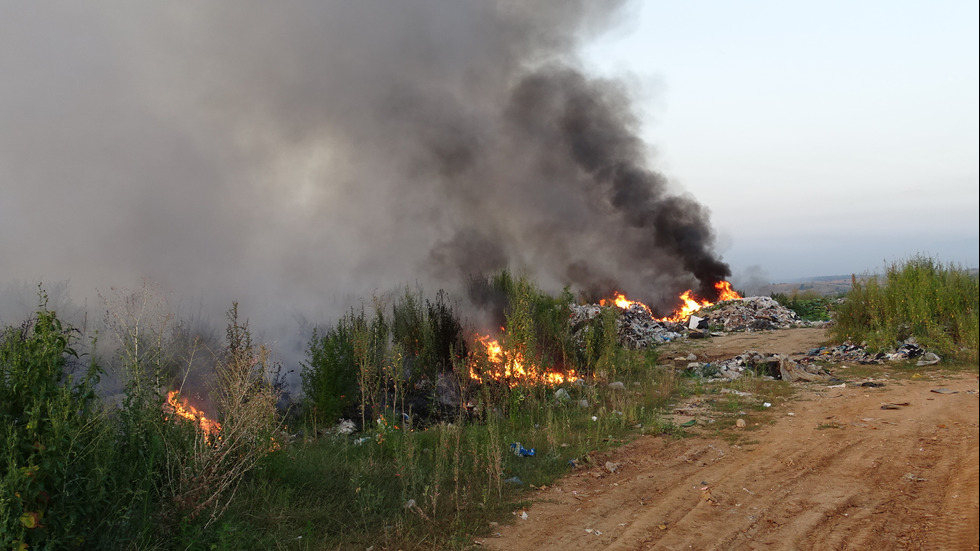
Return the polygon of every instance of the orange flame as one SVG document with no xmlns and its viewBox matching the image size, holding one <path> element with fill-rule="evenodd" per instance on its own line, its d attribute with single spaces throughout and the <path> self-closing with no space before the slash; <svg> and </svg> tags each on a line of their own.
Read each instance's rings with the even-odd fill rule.
<svg viewBox="0 0 980 551">
<path fill-rule="evenodd" d="M 527 362 L 520 351 L 515 351 L 509 354 L 505 354 L 499 342 L 489 336 L 482 336 L 476 335 L 476 341 L 482 345 L 490 365 L 478 372 L 476 362 L 471 361 L 469 368 L 469 375 L 471 379 L 482 382 L 490 380 L 504 382 L 513 388 L 521 384 L 536 384 L 555 385 L 574 381 L 579 379 L 574 370 L 570 370 L 566 373 L 543 369 Z"/>
<path fill-rule="evenodd" d="M 672 314 L 663 318 L 658 318 L 659 321 L 682 322 L 695 312 L 705 307 L 711 306 L 715 303 L 694 296 L 692 290 L 687 290 L 679 296 L 681 304 Z M 628 300 L 622 293 L 617 293 L 614 299 L 604 299 L 600 301 L 600 306 L 607 306 L 613 304 L 622 309 L 629 309 L 637 304 L 650 313 L 650 308 L 641 302 Z M 743 298 L 733 290 L 730 283 L 726 281 L 719 281 L 714 286 L 719 292 L 718 302 Z"/>
<path fill-rule="evenodd" d="M 206 436 L 218 436 L 221 431 L 221 424 L 205 416 L 202 412 L 179 397 L 179 391 L 174 390 L 167 393 L 166 404 L 173 413 L 181 417 L 189 420 L 195 423 Z"/>
<path fill-rule="evenodd" d="M 650 311 L 649 307 L 641 302 L 628 300 L 623 293 L 616 293 L 616 296 L 612 299 L 600 299 L 600 306 L 608 306 L 613 304 L 622 309 L 629 309 L 634 306 L 638 306 L 641 307 L 649 313 Z"/>
</svg>

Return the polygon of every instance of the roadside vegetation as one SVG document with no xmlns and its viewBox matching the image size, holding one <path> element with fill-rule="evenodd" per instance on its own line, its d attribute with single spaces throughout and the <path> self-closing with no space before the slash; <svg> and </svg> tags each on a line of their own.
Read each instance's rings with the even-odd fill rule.
<svg viewBox="0 0 980 551">
<path fill-rule="evenodd" d="M 645 433 L 678 439 L 693 434 L 750 440 L 752 430 L 768 423 L 767 405 L 791 399 L 793 386 L 751 371 L 735 381 L 711 381 L 688 371 L 656 349 L 630 350 L 617 344 L 617 308 L 606 308 L 592 320 L 572 328 L 568 311 L 575 299 L 569 290 L 552 297 L 528 279 L 504 272 L 471 282 L 471 296 L 481 297 L 496 333 L 476 334 L 450 297 L 441 292 L 430 298 L 412 287 L 378 297 L 312 333 L 301 372 L 302 400 L 282 409 L 277 367 L 232 306 L 223 340 L 195 333 L 173 316 L 152 288 L 107 299 L 104 341 L 84 348 L 111 351 L 104 357 L 80 354 L 81 334 L 49 310 L 42 290 L 37 313 L 20 326 L 4 328 L 0 339 L 0 436 L 6 444 L 0 468 L 0 549 L 463 549 L 495 530 L 491 522 L 506 522 L 534 488 L 551 484 L 574 468 L 596 467 L 594 455 Z M 918 257 L 890 269 L 885 277 L 858 282 L 842 303 L 804 295 L 777 298 L 809 320 L 833 315 L 832 338 L 856 340 L 886 348 L 914 336 L 920 344 L 967 362 L 977 361 L 977 279 Z M 702 403 L 714 422 L 675 425 L 670 414 L 678 401 Z M 206 424 L 198 413 L 185 420 L 167 399 L 171 390 L 183 390 L 214 417 Z M 112 401 L 99 388 L 110 371 L 122 387 Z M 191 387 L 204 388 L 206 396 L 193 395 Z M 731 430 L 741 418 L 747 430 Z"/>
<path fill-rule="evenodd" d="M 773 293 L 771 297 L 783 306 L 795 312 L 803 321 L 829 321 L 831 313 L 838 301 L 839 296 L 831 296 L 821 295 L 813 291 L 795 291 L 788 293 Z"/>
<path fill-rule="evenodd" d="M 852 287 L 844 302 L 836 308 L 835 324 L 831 327 L 831 337 L 838 341 L 866 342 L 869 347 L 884 350 L 910 339 L 944 357 L 972 363 L 977 362 L 980 345 L 980 307 L 980 288 L 977 276 L 955 266 L 942 264 L 928 257 L 917 256 L 907 261 L 893 264 L 886 268 L 884 275 L 853 280 Z"/>
</svg>

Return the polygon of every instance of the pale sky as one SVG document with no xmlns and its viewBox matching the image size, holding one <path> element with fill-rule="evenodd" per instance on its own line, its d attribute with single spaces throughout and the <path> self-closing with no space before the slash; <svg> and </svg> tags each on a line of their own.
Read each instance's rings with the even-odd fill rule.
<svg viewBox="0 0 980 551">
<path fill-rule="evenodd" d="M 755 264 L 774 281 L 820 275 L 863 273 L 919 253 L 970 267 L 978 267 L 978 3 L 971 1 L 915 2 L 911 1 L 817 2 L 699 0 L 690 2 L 642 1 L 627 8 L 618 28 L 602 36 L 589 51 L 590 64 L 605 75 L 630 77 L 644 110 L 644 138 L 655 153 L 653 165 L 711 209 L 722 255 L 737 275 Z"/>
</svg>

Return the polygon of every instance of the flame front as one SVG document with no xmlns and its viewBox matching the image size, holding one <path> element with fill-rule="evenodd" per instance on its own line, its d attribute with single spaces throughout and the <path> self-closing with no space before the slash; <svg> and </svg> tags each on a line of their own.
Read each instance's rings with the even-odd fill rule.
<svg viewBox="0 0 980 551">
<path fill-rule="evenodd" d="M 206 436 L 218 436 L 221 431 L 221 424 L 208 418 L 202 412 L 185 401 L 180 399 L 178 390 L 168 392 L 166 402 L 168 409 L 173 411 L 174 414 L 194 422 Z"/>
<path fill-rule="evenodd" d="M 544 370 L 526 361 L 521 352 L 515 351 L 509 354 L 505 354 L 499 341 L 490 337 L 476 335 L 476 341 L 482 346 L 487 356 L 488 366 L 482 370 L 478 370 L 477 362 L 470 360 L 469 373 L 471 379 L 483 382 L 490 380 L 503 382 L 512 388 L 522 384 L 536 384 L 555 385 L 574 381 L 579 379 L 574 370 L 570 370 L 566 373 L 562 373 L 552 370 Z"/>
<path fill-rule="evenodd" d="M 629 309 L 633 307 L 639 307 L 645 310 L 649 313 L 650 311 L 649 307 L 641 302 L 628 300 L 623 293 L 616 293 L 616 296 L 612 299 L 600 299 L 600 306 L 608 306 L 612 304 L 622 309 Z"/>
<path fill-rule="evenodd" d="M 681 304 L 671 315 L 658 319 L 658 321 L 682 322 L 688 318 L 695 312 L 705 307 L 709 307 L 715 304 L 707 300 L 700 299 L 694 295 L 692 290 L 687 290 L 679 296 Z M 638 305 L 650 313 L 650 308 L 641 302 L 628 300 L 623 293 L 617 293 L 614 299 L 604 299 L 600 301 L 600 306 L 607 306 L 613 304 L 622 309 L 630 309 Z M 714 286 L 719 292 L 718 302 L 730 300 L 741 299 L 741 295 L 732 289 L 731 284 L 726 281 L 719 281 Z"/>
</svg>

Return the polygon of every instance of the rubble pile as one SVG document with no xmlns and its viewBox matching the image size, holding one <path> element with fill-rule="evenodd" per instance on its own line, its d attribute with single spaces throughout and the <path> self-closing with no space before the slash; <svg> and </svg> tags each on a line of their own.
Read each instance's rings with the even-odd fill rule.
<svg viewBox="0 0 980 551">
<path fill-rule="evenodd" d="M 722 329 L 726 331 L 742 331 L 783 329 L 792 327 L 821 325 L 826 322 L 808 322 L 801 320 L 797 314 L 769 297 L 758 296 L 726 301 L 698 311 L 690 324 L 657 320 L 642 303 L 634 303 L 625 308 L 621 308 L 617 323 L 619 343 L 628 348 L 641 349 L 664 343 L 686 336 L 693 338 L 708 335 L 697 329 Z M 605 307 L 597 304 L 571 306 L 571 322 L 574 332 L 579 339 L 584 339 L 589 323 L 599 315 Z"/>
<path fill-rule="evenodd" d="M 933 365 L 941 361 L 940 357 L 934 353 L 927 351 L 916 343 L 915 338 L 909 338 L 891 352 L 870 352 L 865 346 L 848 342 L 832 347 L 821 347 L 810 350 L 802 361 L 807 362 L 819 361 L 835 363 L 850 362 L 866 365 L 871 364 L 879 364 L 887 362 L 909 360 L 919 358 L 916 365 L 921 366 Z"/>
<path fill-rule="evenodd" d="M 815 323 L 802 321 L 795 312 L 781 305 L 771 297 L 755 296 L 721 302 L 712 307 L 698 311 L 697 315 L 706 320 L 709 327 L 721 327 L 725 331 L 767 330 L 776 329 L 783 329 L 799 326 L 811 326 Z"/>
<path fill-rule="evenodd" d="M 687 362 L 686 369 L 700 376 L 708 378 L 735 379 L 747 371 L 760 375 L 773 377 L 788 381 L 814 381 L 823 380 L 829 377 L 820 366 L 810 363 L 799 363 L 786 355 L 778 354 L 764 354 L 754 350 L 750 350 L 729 359 L 706 363 L 694 361 Z M 679 358 L 674 361 L 685 361 L 691 358 Z"/>
<path fill-rule="evenodd" d="M 648 309 L 639 304 L 635 304 L 621 310 L 617 320 L 618 340 L 622 346 L 632 349 L 642 349 L 674 340 L 683 336 L 684 328 L 682 324 L 671 322 L 660 321 L 654 318 Z M 573 332 L 580 340 L 584 340 L 585 333 L 588 329 L 589 322 L 599 316 L 603 307 L 595 303 L 585 305 L 572 305 L 571 310 L 571 321 Z"/>
</svg>

